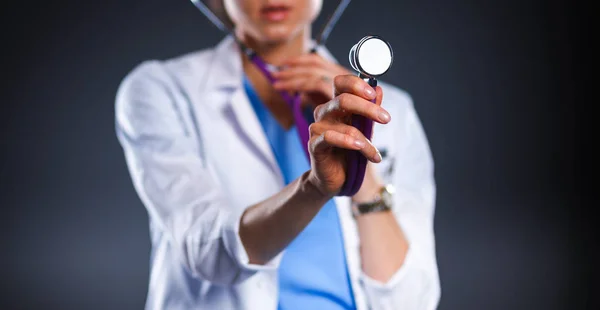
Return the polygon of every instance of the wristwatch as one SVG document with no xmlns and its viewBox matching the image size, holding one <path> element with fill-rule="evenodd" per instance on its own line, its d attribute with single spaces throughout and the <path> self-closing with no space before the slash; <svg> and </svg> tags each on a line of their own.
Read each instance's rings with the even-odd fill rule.
<svg viewBox="0 0 600 310">
<path fill-rule="evenodd" d="M 364 203 L 353 203 L 352 211 L 355 218 L 356 217 L 365 214 L 375 212 L 387 211 L 392 209 L 393 205 L 393 199 L 394 190 L 393 185 L 389 184 L 382 187 L 377 195 L 373 201 Z"/>
</svg>

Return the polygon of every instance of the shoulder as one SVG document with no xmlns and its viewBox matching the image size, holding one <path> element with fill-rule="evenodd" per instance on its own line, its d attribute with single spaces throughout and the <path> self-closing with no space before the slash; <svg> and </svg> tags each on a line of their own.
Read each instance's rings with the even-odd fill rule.
<svg viewBox="0 0 600 310">
<path fill-rule="evenodd" d="M 185 110 L 180 105 L 182 92 L 200 79 L 206 70 L 202 69 L 213 50 L 211 47 L 207 49 L 199 50 L 167 59 L 148 59 L 137 64 L 123 77 L 118 86 L 114 100 L 115 119 L 117 127 L 130 132 L 151 131 L 159 123 L 163 126 L 183 121 Z"/>
<path fill-rule="evenodd" d="M 148 59 L 138 63 L 126 73 L 119 83 L 116 94 L 115 102 L 117 111 L 120 109 L 129 108 L 147 102 L 153 98 L 162 98 L 171 96 L 180 89 L 191 82 L 200 80 L 206 71 L 207 64 L 210 63 L 210 58 L 215 48 L 207 48 L 165 59 Z M 157 104 L 161 100 L 153 100 Z"/>
<path fill-rule="evenodd" d="M 193 79 L 200 77 L 207 70 L 203 70 L 210 62 L 210 58 L 215 48 L 206 48 L 166 59 L 151 59 L 145 60 L 137 64 L 129 71 L 125 75 L 119 84 L 118 93 L 136 86 L 155 83 L 167 84 L 175 82 L 174 80 Z"/>
</svg>

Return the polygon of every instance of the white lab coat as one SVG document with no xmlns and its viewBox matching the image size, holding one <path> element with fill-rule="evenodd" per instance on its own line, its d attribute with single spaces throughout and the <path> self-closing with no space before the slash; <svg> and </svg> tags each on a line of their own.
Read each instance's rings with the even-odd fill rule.
<svg viewBox="0 0 600 310">
<path fill-rule="evenodd" d="M 247 255 L 238 234 L 240 216 L 244 209 L 280 191 L 283 186 L 283 179 L 267 139 L 245 93 L 242 83 L 242 66 L 237 46 L 231 37 L 226 37 L 217 46 L 166 60 L 148 60 L 138 65 L 122 81 L 116 97 L 116 131 L 125 155 L 134 186 L 149 214 L 152 246 L 150 279 L 145 309 L 206 309 L 275 310 L 278 298 L 277 271 L 282 253 L 263 266 L 249 264 Z M 386 182 L 393 183 L 396 188 L 394 212 L 409 242 L 409 250 L 404 263 L 388 283 L 379 283 L 361 271 L 358 230 L 350 210 L 350 198 L 335 197 L 340 219 L 351 283 L 358 310 L 436 309 L 440 294 L 433 225 L 435 194 L 432 158 L 425 135 L 409 96 L 398 88 L 381 82 L 384 94 L 383 105 L 391 114 L 393 120 L 387 125 L 375 125 L 373 142 L 383 153 L 384 159 L 377 167 Z M 330 60 L 335 61 L 325 48 L 318 52 Z"/>
</svg>

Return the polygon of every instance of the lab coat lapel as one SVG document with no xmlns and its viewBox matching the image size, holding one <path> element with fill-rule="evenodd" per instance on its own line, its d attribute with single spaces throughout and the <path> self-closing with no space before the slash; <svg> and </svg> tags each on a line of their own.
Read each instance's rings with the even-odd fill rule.
<svg viewBox="0 0 600 310">
<path fill-rule="evenodd" d="M 210 60 L 210 67 L 209 72 L 203 86 L 205 91 L 217 91 L 229 93 L 228 99 L 220 101 L 214 103 L 213 107 L 218 110 L 222 111 L 228 115 L 232 124 L 243 140 L 253 152 L 257 154 L 265 164 L 274 174 L 283 186 L 284 180 L 274 155 L 262 126 L 251 105 L 242 83 L 242 79 L 244 72 L 242 66 L 240 50 L 235 41 L 231 36 L 226 36 L 216 47 Z"/>
<path fill-rule="evenodd" d="M 269 142 L 257 116 L 251 105 L 243 87 L 236 88 L 231 97 L 231 101 L 228 107 L 234 116 L 234 120 L 241 129 L 239 134 L 244 136 L 244 141 L 248 142 L 250 147 L 254 149 L 257 154 L 273 172 L 279 180 L 281 185 L 283 185 L 284 181 L 282 173 L 277 163 Z"/>
<path fill-rule="evenodd" d="M 364 297 L 360 283 L 359 279 L 361 268 L 362 270 L 360 256 L 358 255 L 360 246 L 357 225 L 353 217 L 351 209 L 351 198 L 344 196 L 336 196 L 334 198 L 339 216 L 339 220 L 342 231 L 343 240 L 348 271 L 353 293 L 355 297 L 356 309 L 361 310 L 368 309 L 367 302 Z"/>
</svg>

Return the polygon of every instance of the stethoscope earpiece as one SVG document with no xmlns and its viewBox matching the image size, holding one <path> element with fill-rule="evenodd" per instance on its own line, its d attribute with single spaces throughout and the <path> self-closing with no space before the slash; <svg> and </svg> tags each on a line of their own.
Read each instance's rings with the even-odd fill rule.
<svg viewBox="0 0 600 310">
<path fill-rule="evenodd" d="M 390 44 L 385 40 L 379 36 L 370 35 L 364 37 L 350 49 L 349 56 L 349 60 L 351 67 L 364 77 L 375 78 L 385 74 L 391 66 L 393 61 L 393 52 Z"/>
</svg>

